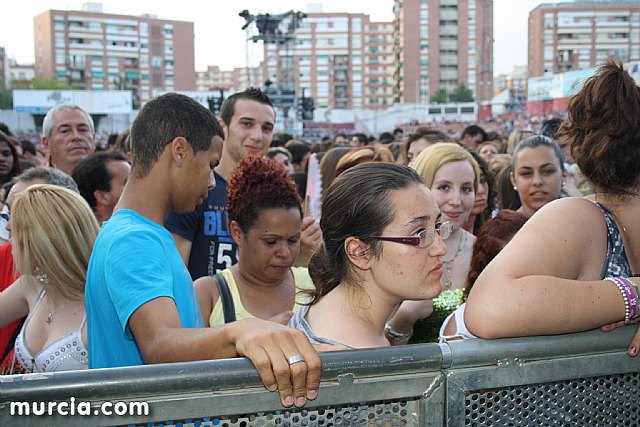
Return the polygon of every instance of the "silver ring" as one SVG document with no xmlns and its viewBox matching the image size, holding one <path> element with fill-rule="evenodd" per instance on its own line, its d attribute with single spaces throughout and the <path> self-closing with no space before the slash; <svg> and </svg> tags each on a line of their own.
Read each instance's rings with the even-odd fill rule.
<svg viewBox="0 0 640 427">
<path fill-rule="evenodd" d="M 295 354 L 287 359 L 289 365 L 292 365 L 299 362 L 304 362 L 305 360 L 301 354 Z"/>
</svg>

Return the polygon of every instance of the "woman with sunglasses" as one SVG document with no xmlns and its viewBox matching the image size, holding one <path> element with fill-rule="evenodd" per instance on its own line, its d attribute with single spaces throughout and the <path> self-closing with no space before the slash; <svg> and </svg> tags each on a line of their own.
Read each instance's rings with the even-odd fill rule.
<svg viewBox="0 0 640 427">
<path fill-rule="evenodd" d="M 321 226 L 325 243 L 312 259 L 309 270 L 316 286 L 311 302 L 295 314 L 288 325 L 304 332 L 314 344 L 344 345 L 349 348 L 387 347 L 391 343 L 385 333 L 385 323 L 403 300 L 421 300 L 434 298 L 443 289 L 440 280 L 443 272 L 441 258 L 447 253 L 443 241 L 451 231 L 451 223 L 441 223 L 440 213 L 432 195 L 418 174 L 407 167 L 389 163 L 368 163 L 355 166 L 341 174 L 327 190 L 323 197 Z"/>
</svg>

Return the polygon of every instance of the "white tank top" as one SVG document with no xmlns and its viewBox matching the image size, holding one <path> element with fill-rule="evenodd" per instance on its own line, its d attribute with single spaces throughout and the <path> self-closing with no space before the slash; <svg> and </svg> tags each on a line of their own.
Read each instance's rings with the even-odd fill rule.
<svg viewBox="0 0 640 427">
<path fill-rule="evenodd" d="M 478 338 L 469 332 L 464 322 L 464 312 L 466 304 L 465 302 L 453 312 L 444 320 L 440 329 L 439 336 L 439 342 L 443 343 L 453 338 L 460 339 L 471 339 Z M 444 331 L 449 321 L 453 316 L 456 321 L 456 331 L 454 335 L 444 335 Z"/>
<path fill-rule="evenodd" d="M 59 339 L 45 347 L 38 353 L 33 355 L 27 347 L 24 338 L 24 333 L 32 315 L 36 308 L 43 298 L 44 294 L 44 287 L 38 297 L 32 309 L 29 313 L 15 341 L 15 348 L 14 353 L 16 359 L 25 370 L 31 373 L 44 373 L 62 371 L 88 369 L 88 352 L 82 341 L 82 330 L 86 321 L 86 313 L 84 313 L 82 321 L 78 330 L 67 335 Z"/>
</svg>

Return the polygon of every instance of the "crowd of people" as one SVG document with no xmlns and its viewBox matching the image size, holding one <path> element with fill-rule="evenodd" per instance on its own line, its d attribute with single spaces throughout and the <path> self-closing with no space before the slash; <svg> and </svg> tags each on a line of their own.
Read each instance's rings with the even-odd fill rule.
<svg viewBox="0 0 640 427">
<path fill-rule="evenodd" d="M 96 152 L 94 120 L 80 106 L 60 104 L 50 110 L 43 121 L 43 142 L 49 157 L 29 157 L 30 148 L 16 139 L 5 125 L 0 132 L 0 176 L 3 206 L 0 219 L 0 308 L 0 374 L 11 374 L 122 366 L 243 356 L 252 360 L 267 390 L 278 391 L 283 405 L 300 407 L 317 396 L 322 366 L 317 352 L 464 339 L 567 333 L 601 327 L 606 331 L 640 320 L 640 229 L 636 215 L 640 204 L 640 89 L 618 63 L 608 61 L 569 103 L 567 120 L 551 119 L 539 129 L 515 129 L 506 136 L 475 124 L 464 127 L 457 138 L 432 125 L 391 131 L 377 137 L 340 135 L 311 144 L 274 131 L 277 113 L 263 91 L 251 87 L 224 100 L 219 118 L 187 96 L 169 93 L 150 100 L 140 111 L 129 130 L 116 138 L 108 151 Z M 322 187 L 320 220 L 309 213 L 308 179 Z M 629 356 L 638 355 L 640 337 L 637 333 L 629 347 Z M 318 162 L 319 176 L 308 169 L 310 155 Z"/>
</svg>

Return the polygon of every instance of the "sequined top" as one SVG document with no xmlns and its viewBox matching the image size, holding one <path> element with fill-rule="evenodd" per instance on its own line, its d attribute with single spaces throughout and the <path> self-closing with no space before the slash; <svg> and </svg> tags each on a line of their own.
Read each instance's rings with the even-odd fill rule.
<svg viewBox="0 0 640 427">
<path fill-rule="evenodd" d="M 32 315 L 38 304 L 42 301 L 44 294 L 44 287 L 38 297 L 15 341 L 15 357 L 22 367 L 29 373 L 41 373 L 87 369 L 88 367 L 88 351 L 82 341 L 82 330 L 86 321 L 86 312 L 83 316 L 83 319 L 78 330 L 67 335 L 59 339 L 45 347 L 38 353 L 33 355 L 26 345 L 24 338 L 24 333 Z"/>
<path fill-rule="evenodd" d="M 627 258 L 621 235 L 613 216 L 604 206 L 597 202 L 593 202 L 600 208 L 604 216 L 607 228 L 607 251 L 604 265 L 600 278 L 617 276 L 630 277 L 632 274 L 631 268 Z"/>
</svg>

